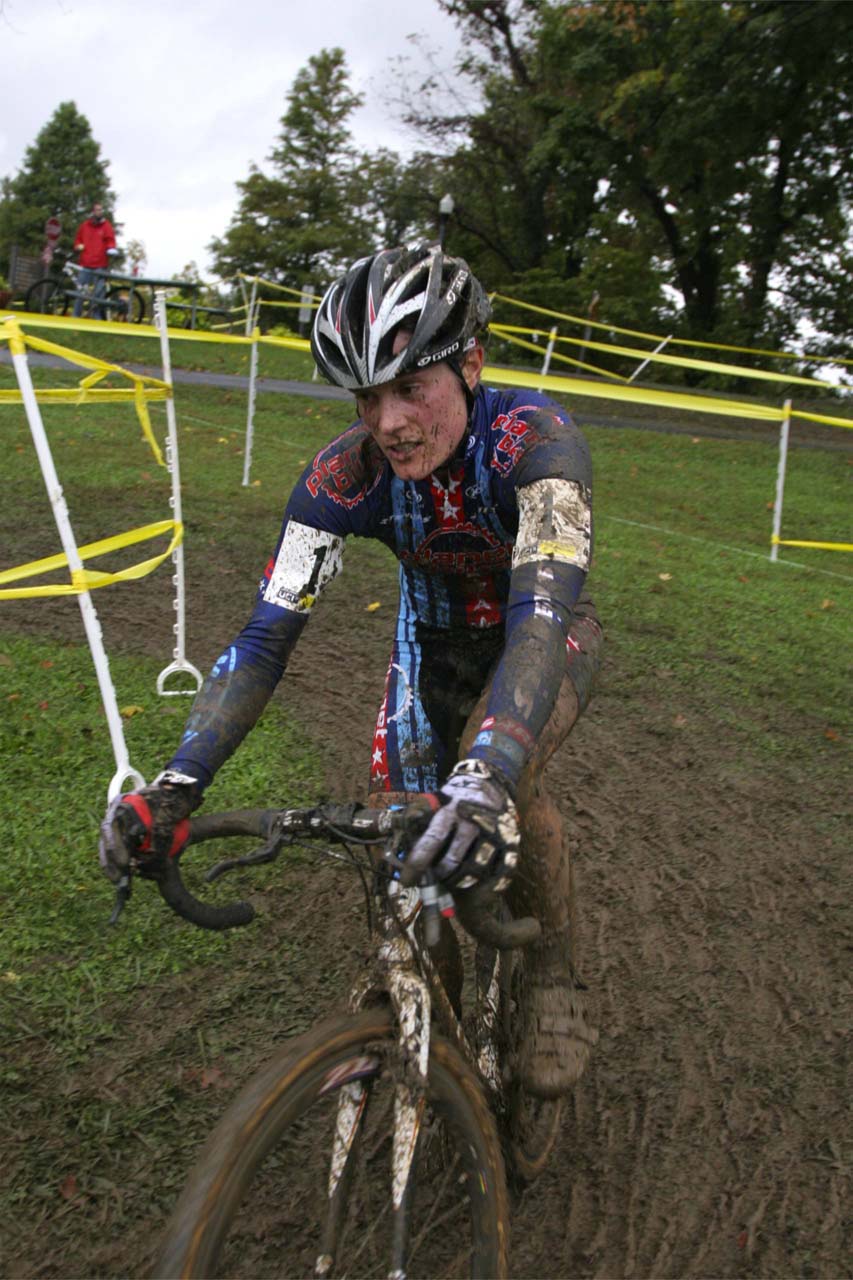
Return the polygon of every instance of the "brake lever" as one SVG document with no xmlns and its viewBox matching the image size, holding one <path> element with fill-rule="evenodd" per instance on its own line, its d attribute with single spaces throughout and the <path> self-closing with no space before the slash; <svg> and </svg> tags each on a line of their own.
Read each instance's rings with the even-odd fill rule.
<svg viewBox="0 0 853 1280">
<path fill-rule="evenodd" d="M 241 857 L 223 860 L 211 868 L 205 875 L 205 881 L 211 883 L 230 870 L 240 867 L 252 866 L 265 864 L 275 861 L 279 856 L 284 845 L 288 843 L 288 837 L 279 831 L 264 845 L 250 853 Z"/>
<path fill-rule="evenodd" d="M 455 914 L 454 900 L 444 887 L 438 883 L 432 873 L 428 871 L 421 880 L 418 887 L 423 910 L 424 937 L 428 947 L 436 947 L 440 938 L 442 917 L 449 918 Z"/>
</svg>

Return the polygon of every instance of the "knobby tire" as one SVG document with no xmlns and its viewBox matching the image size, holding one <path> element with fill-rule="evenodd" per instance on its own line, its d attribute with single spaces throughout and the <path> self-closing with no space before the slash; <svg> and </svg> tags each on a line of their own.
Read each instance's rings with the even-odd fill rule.
<svg viewBox="0 0 853 1280">
<path fill-rule="evenodd" d="M 391 1011 L 379 1007 L 354 1016 L 332 1018 L 286 1044 L 237 1096 L 208 1140 L 167 1227 L 152 1274 L 157 1277 L 280 1276 L 314 1275 L 327 1218 L 331 1142 L 341 1090 L 366 1088 L 364 1118 L 348 1172 L 338 1253 L 328 1275 L 387 1276 L 390 1263 L 391 1148 L 394 1082 L 402 1067 Z M 504 1277 L 507 1269 L 508 1207 L 503 1160 L 493 1117 L 473 1072 L 449 1042 L 432 1037 L 426 1115 L 418 1142 L 407 1276 Z"/>
<path fill-rule="evenodd" d="M 28 312 L 45 314 L 64 315 L 68 313 L 70 305 L 70 298 L 62 284 L 52 278 L 47 278 L 36 281 L 27 292 L 25 299 L 25 308 Z"/>
</svg>

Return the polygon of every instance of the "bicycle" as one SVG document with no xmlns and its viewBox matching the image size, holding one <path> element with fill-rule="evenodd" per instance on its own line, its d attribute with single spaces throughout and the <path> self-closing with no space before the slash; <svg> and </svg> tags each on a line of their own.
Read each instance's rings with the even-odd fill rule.
<svg viewBox="0 0 853 1280">
<path fill-rule="evenodd" d="M 141 293 L 124 285 L 118 285 L 108 288 L 100 295 L 96 290 L 97 285 L 109 279 L 109 271 L 99 272 L 89 286 L 80 286 L 78 279 L 78 266 L 68 261 L 61 270 L 70 278 L 68 283 L 53 277 L 45 277 L 36 281 L 25 294 L 25 310 L 32 312 L 57 315 L 67 315 L 78 299 L 83 298 L 83 314 L 91 317 L 96 312 L 103 312 L 107 318 L 114 321 L 139 323 L 144 319 L 145 305 Z"/>
<path fill-rule="evenodd" d="M 409 889 L 398 878 L 406 850 L 426 827 L 431 812 L 417 802 L 401 810 L 329 804 L 307 809 L 245 810 L 193 818 L 187 847 L 212 838 L 253 835 L 265 841 L 254 853 L 220 862 L 206 874 L 210 882 L 231 869 L 272 862 L 286 847 L 331 844 L 320 852 L 358 869 L 364 885 L 372 956 L 369 967 L 350 992 L 348 1013 L 326 1019 L 284 1045 L 238 1094 L 206 1142 L 163 1235 L 153 1273 L 156 1277 L 344 1275 L 500 1277 L 506 1275 L 509 1232 L 506 1158 L 511 1174 L 528 1181 L 541 1171 L 555 1142 L 561 1119 L 561 1102 L 539 1102 L 526 1095 L 512 1072 L 513 1055 L 522 1031 L 523 963 L 517 951 L 540 936 L 537 920 L 509 918 L 503 900 L 489 894 L 491 905 L 461 893 L 455 903 L 456 916 L 477 949 L 463 990 L 440 944 L 453 900 L 428 878 Z M 255 912 L 246 901 L 216 906 L 195 897 L 184 885 L 177 857 L 136 867 L 154 881 L 173 911 L 202 928 L 223 929 L 249 924 Z M 130 871 L 119 885 L 112 920 L 117 919 L 131 891 Z"/>
</svg>

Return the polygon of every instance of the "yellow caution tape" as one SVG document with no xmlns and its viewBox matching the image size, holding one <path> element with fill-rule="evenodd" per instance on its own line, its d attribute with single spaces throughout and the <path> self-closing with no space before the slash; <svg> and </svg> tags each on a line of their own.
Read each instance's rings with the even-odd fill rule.
<svg viewBox="0 0 853 1280">
<path fill-rule="evenodd" d="M 567 395 L 642 404 L 691 412 L 708 413 L 760 421 L 781 422 L 785 415 L 783 407 L 774 407 L 740 401 L 680 392 L 639 388 L 634 385 L 601 384 L 564 376 L 535 374 L 517 370 L 486 366 L 483 370 L 483 380 L 499 385 L 520 386 Z M 791 411 L 791 416 L 846 428 L 853 427 L 853 420 L 813 414 L 803 411 Z"/>
<path fill-rule="evenodd" d="M 771 544 L 781 546 L 788 546 L 802 548 L 810 548 L 826 550 L 853 551 L 853 544 L 830 542 L 799 540 L 782 539 L 775 535 L 771 536 Z"/>
<path fill-rule="evenodd" d="M 824 363 L 846 365 L 853 364 L 853 360 L 808 353 L 800 354 L 791 352 L 770 350 L 673 337 L 668 337 L 669 344 L 746 354 L 766 356 L 776 359 L 807 360 Z M 663 341 L 666 335 L 643 332 L 541 307 L 497 293 L 489 294 L 491 299 L 501 301 L 530 311 L 591 328 L 646 339 L 657 343 Z"/>
<path fill-rule="evenodd" d="M 810 386 L 825 389 L 827 384 L 818 380 L 791 374 L 785 374 L 681 356 L 667 355 L 662 352 L 650 352 L 639 349 L 564 336 L 560 336 L 555 341 L 565 342 L 606 353 L 668 365 L 744 378 Z M 519 326 L 507 326 L 492 324 L 489 330 L 502 336 L 509 336 L 509 332 L 529 332 L 526 328 Z M 534 350 L 541 349 L 533 345 Z"/>
<path fill-rule="evenodd" d="M 844 427 L 849 429 L 853 427 L 853 420 L 792 409 L 790 416 L 827 425 L 834 426 Z"/>
<path fill-rule="evenodd" d="M 275 290 L 292 294 L 299 298 L 310 298 L 319 303 L 323 299 L 318 295 L 278 284 L 263 277 L 247 275 L 239 271 L 235 278 L 244 280 L 250 283 L 256 283 L 260 285 L 264 285 Z"/>
<path fill-rule="evenodd" d="M 113 334 L 128 338 L 159 338 L 160 332 L 156 326 L 147 324 L 131 324 L 62 316 L 48 316 L 41 313 L 16 312 L 16 318 L 29 329 L 36 328 L 52 328 L 99 334 Z M 193 330 L 169 327 L 167 331 L 171 341 L 219 342 L 243 345 L 251 342 L 251 338 L 239 335 L 218 335 L 206 330 Z"/>
<path fill-rule="evenodd" d="M 260 343 L 272 346 L 277 346 L 305 352 L 310 352 L 310 343 L 308 339 L 299 338 L 295 336 L 289 337 L 274 335 L 265 335 L 259 338 Z"/>
<path fill-rule="evenodd" d="M 257 299 L 258 305 L 265 307 L 300 309 L 303 305 L 311 309 L 316 309 L 320 303 L 293 301 L 262 299 Z"/>
<path fill-rule="evenodd" d="M 38 597 L 74 595 L 117 582 L 140 579 L 154 570 L 170 555 L 183 539 L 183 524 L 170 519 L 143 526 L 78 548 L 81 560 L 90 559 L 161 535 L 172 530 L 172 536 L 168 547 L 164 552 L 125 569 L 109 573 L 92 570 L 72 570 L 72 583 L 37 587 L 0 589 L 0 599 L 18 599 Z M 68 565 L 68 559 L 64 552 L 0 572 L 0 584 L 40 575 Z"/>
<path fill-rule="evenodd" d="M 578 368 L 586 369 L 598 375 L 621 382 L 627 382 L 628 378 L 620 374 L 605 370 L 581 360 L 566 356 L 556 351 L 552 351 L 551 358 L 574 366 Z M 509 326 L 499 326 L 491 325 L 490 330 L 511 343 L 533 351 L 540 355 L 542 354 L 541 346 L 529 341 L 521 339 L 511 332 Z M 521 332 L 529 332 L 525 328 Z"/>
<path fill-rule="evenodd" d="M 62 389 L 54 388 L 34 388 L 35 399 L 40 403 L 57 403 L 80 404 L 96 402 L 109 403 L 134 402 L 138 394 L 135 388 L 92 388 L 87 390 L 80 387 Z M 162 402 L 171 398 L 171 392 L 167 389 L 143 389 L 145 401 Z M 16 389 L 0 389 L 0 403 L 22 403 L 22 393 Z"/>
<path fill-rule="evenodd" d="M 31 335 L 24 334 L 16 318 L 8 317 L 0 325 L 0 340 L 7 339 L 13 354 L 23 354 L 27 346 L 42 352 L 58 356 L 73 365 L 92 370 L 76 390 L 63 389 L 64 393 L 51 397 L 54 401 L 79 404 L 96 395 L 113 389 L 97 388 L 96 384 L 112 373 L 129 380 L 134 385 L 131 392 L 142 431 L 159 466 L 166 466 L 152 429 L 145 396 L 165 399 L 172 395 L 171 387 L 161 379 L 128 371 L 121 366 Z M 110 398 L 101 394 L 100 399 Z M 15 400 L 22 395 L 18 391 Z"/>
<path fill-rule="evenodd" d="M 607 377 L 625 382 L 625 387 L 614 382 L 604 385 L 564 376 L 534 374 L 520 370 L 509 370 L 488 366 L 483 376 L 500 385 L 515 385 L 545 391 L 679 409 L 688 412 L 717 413 L 725 416 L 779 422 L 783 415 L 780 409 L 684 392 L 680 393 L 639 388 L 614 373 L 605 373 Z M 254 342 L 309 352 L 311 343 L 307 339 L 256 334 L 252 336 L 223 335 L 211 332 L 169 329 L 170 339 L 247 345 Z M 128 326 L 124 324 L 108 326 L 107 322 L 78 320 L 73 318 L 23 315 L 21 319 L 29 326 L 76 328 L 89 327 L 91 331 L 110 331 L 129 336 Z M 37 399 L 54 399 L 80 403 L 83 399 L 122 400 L 132 397 L 133 392 L 95 388 L 76 400 L 74 392 L 37 391 Z M 801 410 L 792 410 L 791 417 L 844 428 L 853 427 L 853 420 Z M 159 337 L 159 331 L 151 326 L 133 325 L 132 336 Z M 0 391 L 0 402 L 19 399 L 19 393 Z M 0 321 L 0 339 L 12 340 Z M 726 366 L 710 365 L 716 371 L 725 371 Z M 157 400 L 161 396 L 148 392 L 148 399 Z M 540 354 L 542 348 L 528 344 Z M 505 326 L 492 326 L 497 332 Z M 637 352 L 645 359 L 649 353 Z M 782 377 L 782 381 L 796 380 Z"/>
</svg>

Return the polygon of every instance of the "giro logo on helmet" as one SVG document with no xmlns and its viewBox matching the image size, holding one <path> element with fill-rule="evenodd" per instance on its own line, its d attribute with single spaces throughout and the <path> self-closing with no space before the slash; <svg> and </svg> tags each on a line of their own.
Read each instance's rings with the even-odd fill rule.
<svg viewBox="0 0 853 1280">
<path fill-rule="evenodd" d="M 457 340 L 456 342 L 430 355 L 425 356 L 417 361 L 417 367 L 422 368 L 431 364 L 439 362 L 445 359 L 456 352 L 462 344 Z"/>
<path fill-rule="evenodd" d="M 446 296 L 447 302 L 451 305 L 455 304 L 460 292 L 468 278 L 469 272 L 463 268 L 455 276 L 450 285 Z"/>
</svg>

